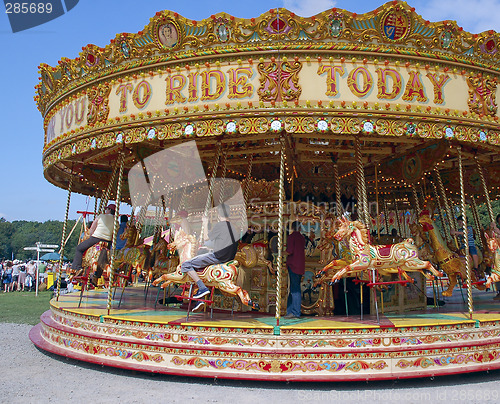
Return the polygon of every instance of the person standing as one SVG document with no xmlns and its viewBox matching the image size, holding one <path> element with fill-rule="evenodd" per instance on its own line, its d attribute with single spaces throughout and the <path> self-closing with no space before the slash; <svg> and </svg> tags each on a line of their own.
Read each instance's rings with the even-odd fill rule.
<svg viewBox="0 0 500 404">
<path fill-rule="evenodd" d="M 4 286 L 4 293 L 6 293 L 10 291 L 12 280 L 12 262 L 8 261 L 5 265 L 2 277 L 2 282 Z"/>
<path fill-rule="evenodd" d="M 19 269 L 19 273 L 18 286 L 17 290 L 19 291 L 23 291 L 25 290 L 26 274 L 26 267 L 28 264 L 24 265 L 21 265 Z"/>
<path fill-rule="evenodd" d="M 301 279 L 305 272 L 305 238 L 299 231 L 301 222 L 295 221 L 292 225 L 293 232 L 288 236 L 286 250 L 287 260 L 286 260 L 290 283 L 290 288 L 287 303 L 287 318 L 300 317 L 301 313 Z"/>
<path fill-rule="evenodd" d="M 18 290 L 19 290 L 19 285 L 18 285 L 20 270 L 22 263 L 21 263 L 17 261 L 13 266 L 12 269 L 12 276 L 11 291 Z"/>
<path fill-rule="evenodd" d="M 36 264 L 32 261 L 31 260 L 27 266 L 26 287 L 28 291 L 32 291 L 32 289 L 35 283 L 36 273 Z"/>
</svg>

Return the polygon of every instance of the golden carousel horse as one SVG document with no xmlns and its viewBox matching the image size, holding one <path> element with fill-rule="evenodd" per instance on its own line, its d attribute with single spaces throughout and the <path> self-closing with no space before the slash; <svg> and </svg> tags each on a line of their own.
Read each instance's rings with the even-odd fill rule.
<svg viewBox="0 0 500 404">
<path fill-rule="evenodd" d="M 316 311 L 321 316 L 333 315 L 335 306 L 334 302 L 333 289 L 327 280 L 331 280 L 337 272 L 351 263 L 351 261 L 344 259 L 334 259 L 314 276 L 313 288 L 320 287 L 317 303 Z"/>
<path fill-rule="evenodd" d="M 319 242 L 317 247 L 320 252 L 320 259 L 317 263 L 324 264 L 330 262 L 333 258 L 333 252 L 334 246 L 333 242 L 334 240 L 335 228 L 331 229 L 332 230 L 322 232 L 322 236 Z"/>
<path fill-rule="evenodd" d="M 104 273 L 109 272 L 110 267 L 109 262 L 109 256 L 108 241 L 102 241 L 87 249 L 84 254 L 82 258 L 82 269 L 75 274 L 74 277 L 82 276 L 84 274 L 87 276 L 94 273 L 100 274 Z"/>
<path fill-rule="evenodd" d="M 499 282 L 500 280 L 500 242 L 498 238 L 494 237 L 489 237 L 487 233 L 485 233 L 486 241 L 487 239 L 488 248 L 493 255 L 494 253 L 494 259 L 493 264 L 491 267 L 491 274 L 487 281 L 485 285 L 486 288 L 490 288 L 492 283 Z"/>
<path fill-rule="evenodd" d="M 123 240 L 127 240 L 126 245 L 121 249 L 117 251 L 115 258 L 115 267 L 118 272 L 128 264 L 139 274 L 149 269 L 150 259 L 150 255 L 149 246 L 143 244 L 141 239 L 139 239 L 137 229 L 134 224 L 127 224 L 123 234 L 119 237 Z"/>
<path fill-rule="evenodd" d="M 482 245 L 485 246 L 484 250 L 481 264 L 483 264 L 481 269 L 492 268 L 495 264 L 495 252 L 490 249 L 489 246 L 489 238 L 493 236 L 493 232 L 489 230 L 484 231 L 486 230 L 482 229 L 484 230 L 479 232 L 481 237 Z M 487 233 L 490 232 L 490 234 Z M 479 249 L 478 252 L 479 254 Z"/>
<path fill-rule="evenodd" d="M 261 242 L 256 242 L 249 244 L 240 244 L 238 247 L 238 252 L 236 253 L 235 260 L 239 262 L 242 266 L 248 268 L 252 268 L 256 266 L 262 266 L 267 267 L 271 274 L 276 274 L 276 272 L 272 266 L 272 263 L 266 257 L 268 250 L 268 244 Z"/>
<path fill-rule="evenodd" d="M 349 236 L 349 247 L 353 257 L 353 262 L 340 270 L 332 278 L 333 283 L 338 281 L 343 277 L 369 270 L 374 269 L 380 274 L 399 273 L 410 282 L 412 278 L 407 275 L 405 271 L 414 271 L 422 273 L 428 279 L 433 279 L 433 276 L 425 273 L 425 269 L 429 270 L 434 276 L 441 276 L 442 274 L 434 268 L 430 262 L 419 259 L 417 249 L 412 239 L 407 239 L 402 242 L 390 245 L 372 245 L 368 243 L 368 231 L 365 225 L 358 221 L 351 222 L 347 218 L 342 217 L 337 231 L 334 237 L 339 241 Z"/>
<path fill-rule="evenodd" d="M 431 248 L 425 233 L 423 230 L 423 226 L 419 223 L 413 223 L 409 225 L 409 226 L 412 237 L 418 250 L 418 254 L 420 259 L 425 261 L 429 261 L 434 264 L 438 264 L 434 260 L 434 255 Z"/>
<path fill-rule="evenodd" d="M 161 236 L 155 244 L 154 242 L 152 251 L 154 255 L 154 263 L 151 270 L 151 275 L 153 279 L 154 279 L 166 273 L 170 273 L 174 272 L 176 268 L 179 263 L 179 257 L 173 256 L 170 252 L 169 245 L 166 240 Z"/>
<path fill-rule="evenodd" d="M 253 308 L 258 309 L 259 307 L 258 303 L 251 300 L 247 291 L 235 284 L 240 270 L 238 261 L 234 260 L 227 263 L 210 265 L 197 274 L 207 287 L 213 286 L 217 288 L 222 292 L 233 296 L 238 295 L 242 303 Z M 176 233 L 173 242 L 169 244 L 169 248 L 176 248 L 179 253 L 179 265 L 174 273 L 164 274 L 153 282 L 154 287 L 161 283 L 161 288 L 165 288 L 171 284 L 179 284 L 194 283 L 189 275 L 181 272 L 181 264 L 195 255 L 197 243 L 194 236 L 186 234 L 181 227 Z"/>
<path fill-rule="evenodd" d="M 421 212 L 419 220 L 423 227 L 424 232 L 428 233 L 431 246 L 434 252 L 435 258 L 439 266 L 439 268 L 447 274 L 449 281 L 448 289 L 442 292 L 443 296 L 451 296 L 454 288 L 457 283 L 457 275 L 459 275 L 464 282 L 467 279 L 465 257 L 461 257 L 456 253 L 452 252 L 448 247 L 441 235 L 430 216 L 430 213 L 427 209 Z M 472 259 L 470 259 L 471 278 L 477 289 L 482 290 L 486 289 L 484 285 L 476 283 L 478 280 L 474 271 L 472 271 Z"/>
<path fill-rule="evenodd" d="M 83 276 L 88 276 L 96 272 L 101 273 L 109 272 L 109 267 L 110 258 L 108 245 L 108 241 L 102 241 L 88 248 L 84 253 L 82 257 L 82 268 L 74 273 L 69 278 L 69 280 Z M 90 236 L 89 231 L 84 220 L 84 232 L 81 241 L 87 240 Z"/>
</svg>

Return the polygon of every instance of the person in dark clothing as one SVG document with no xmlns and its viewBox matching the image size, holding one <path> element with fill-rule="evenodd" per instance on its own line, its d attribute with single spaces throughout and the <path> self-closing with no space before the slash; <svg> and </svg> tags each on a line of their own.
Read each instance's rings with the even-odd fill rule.
<svg viewBox="0 0 500 404">
<path fill-rule="evenodd" d="M 301 226 L 300 222 L 296 221 L 292 225 L 293 232 L 288 236 L 286 251 L 287 257 L 287 265 L 290 284 L 290 289 L 287 302 L 287 313 L 286 317 L 290 318 L 295 317 L 300 317 L 301 313 L 301 279 L 305 272 L 305 237 L 301 234 L 299 230 Z"/>
<path fill-rule="evenodd" d="M 117 235 L 116 247 L 116 251 L 121 249 L 126 245 L 127 241 L 126 239 L 122 240 L 120 237 L 124 232 L 128 223 L 128 216 L 126 215 L 121 215 L 120 218 L 120 223 Z"/>
<path fill-rule="evenodd" d="M 205 245 L 213 250 L 207 253 L 201 254 L 189 260 L 184 261 L 181 265 L 181 272 L 188 274 L 198 286 L 198 292 L 192 297 L 200 299 L 209 294 L 209 290 L 195 271 L 202 270 L 210 265 L 225 263 L 234 259 L 237 251 L 239 238 L 233 225 L 229 222 L 228 207 L 224 204 L 217 205 L 217 211 L 219 218 L 219 222 L 214 225 L 209 233 L 207 229 L 208 218 L 203 216 L 203 225 Z M 191 310 L 194 312 L 200 311 L 203 307 L 205 303 L 201 301 Z"/>
</svg>

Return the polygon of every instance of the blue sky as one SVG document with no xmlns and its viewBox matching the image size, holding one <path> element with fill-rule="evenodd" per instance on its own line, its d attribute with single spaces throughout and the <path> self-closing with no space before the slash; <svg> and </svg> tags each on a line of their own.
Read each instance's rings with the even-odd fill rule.
<svg viewBox="0 0 500 404">
<path fill-rule="evenodd" d="M 43 144 L 43 121 L 34 101 L 34 87 L 38 82 L 38 67 L 41 62 L 54 66 L 63 57 L 76 58 L 84 45 L 95 44 L 104 48 L 118 32 L 139 32 L 159 10 L 170 9 L 190 19 L 201 20 L 219 12 L 226 12 L 237 17 L 246 18 L 256 17 L 272 8 L 285 7 L 298 15 L 307 17 L 333 7 L 344 9 L 361 14 L 373 10 L 385 1 L 311 0 L 254 0 L 250 1 L 226 0 L 202 0 L 180 1 L 158 0 L 80 0 L 76 7 L 62 16 L 43 25 L 12 34 L 4 6 L 0 18 L 0 35 L 1 51 L 0 76 L 1 83 L 0 104 L 1 117 L 0 122 L 0 216 L 10 220 L 35 220 L 64 219 L 67 192 L 52 185 L 44 179 L 41 161 Z M 500 28 L 500 0 L 417 0 L 408 2 L 421 15 L 430 21 L 455 20 L 466 30 L 475 33 L 490 29 L 498 32 Z M 76 210 L 87 209 L 88 197 L 73 195 L 69 218 L 77 218 Z"/>
</svg>

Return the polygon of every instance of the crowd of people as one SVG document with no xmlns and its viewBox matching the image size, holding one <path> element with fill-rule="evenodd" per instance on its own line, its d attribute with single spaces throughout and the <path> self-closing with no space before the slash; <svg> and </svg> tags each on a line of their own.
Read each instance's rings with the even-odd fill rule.
<svg viewBox="0 0 500 404">
<path fill-rule="evenodd" d="M 22 262 L 24 261 L 14 260 L 16 261 L 2 261 L 0 264 L 0 268 L 3 290 L 4 293 L 18 291 L 30 291 L 35 287 L 36 273 L 36 263 L 33 261 Z"/>
<path fill-rule="evenodd" d="M 35 291 L 36 287 L 36 280 L 37 268 L 38 266 L 39 282 L 39 286 L 46 281 L 47 273 L 53 271 L 53 264 L 42 261 L 26 260 L 28 261 L 14 260 L 4 260 L 0 262 L 0 272 L 1 286 L 4 293 L 19 291 L 19 292 L 26 291 Z"/>
</svg>

